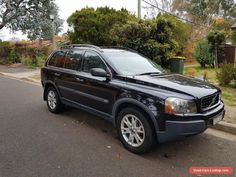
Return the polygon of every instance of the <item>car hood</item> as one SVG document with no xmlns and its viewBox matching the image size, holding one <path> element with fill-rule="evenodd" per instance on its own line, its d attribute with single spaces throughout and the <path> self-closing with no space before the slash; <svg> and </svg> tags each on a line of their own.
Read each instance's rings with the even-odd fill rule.
<svg viewBox="0 0 236 177">
<path fill-rule="evenodd" d="M 198 79 L 177 74 L 164 74 L 162 75 L 150 75 L 136 76 L 131 79 L 134 83 L 161 89 L 167 90 L 184 94 L 192 96 L 196 98 L 200 98 L 216 93 L 219 89 L 216 87 L 204 81 Z"/>
</svg>

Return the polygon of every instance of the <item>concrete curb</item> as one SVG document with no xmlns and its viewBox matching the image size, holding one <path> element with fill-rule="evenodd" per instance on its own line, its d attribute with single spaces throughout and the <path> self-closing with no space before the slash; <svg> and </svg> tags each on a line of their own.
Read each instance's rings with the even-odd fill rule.
<svg viewBox="0 0 236 177">
<path fill-rule="evenodd" d="M 12 73 L 10 73 L 0 72 L 0 75 L 6 76 L 12 78 L 25 81 L 31 82 L 39 84 L 41 83 L 40 80 L 35 80 L 37 79 L 30 78 L 30 75 L 31 77 L 34 73 L 29 74 L 29 76 L 28 78 L 27 75 L 26 76 L 24 72 L 22 76 L 21 73 L 16 73 L 18 74 Z"/>
<path fill-rule="evenodd" d="M 23 80 L 36 83 L 38 84 L 42 83 L 40 82 L 42 81 L 31 78 L 21 78 L 21 80 Z"/>
<path fill-rule="evenodd" d="M 222 121 L 220 122 L 211 128 L 222 131 L 236 135 L 236 124 L 228 123 L 224 121 Z"/>
</svg>

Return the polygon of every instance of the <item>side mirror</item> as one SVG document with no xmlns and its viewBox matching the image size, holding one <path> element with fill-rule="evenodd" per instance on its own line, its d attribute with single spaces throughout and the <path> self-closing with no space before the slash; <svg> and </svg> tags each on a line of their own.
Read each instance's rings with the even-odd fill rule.
<svg viewBox="0 0 236 177">
<path fill-rule="evenodd" d="M 104 69 L 100 68 L 93 68 L 91 69 L 91 73 L 93 76 L 102 77 L 106 77 L 106 78 L 110 77 L 110 73 L 109 75 Z"/>
</svg>

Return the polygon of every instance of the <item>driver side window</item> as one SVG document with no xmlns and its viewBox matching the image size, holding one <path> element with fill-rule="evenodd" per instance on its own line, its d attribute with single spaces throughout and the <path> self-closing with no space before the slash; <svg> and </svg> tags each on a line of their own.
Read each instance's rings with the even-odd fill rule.
<svg viewBox="0 0 236 177">
<path fill-rule="evenodd" d="M 92 68 L 101 68 L 105 70 L 106 70 L 106 66 L 98 54 L 95 54 L 97 53 L 87 51 L 84 56 L 83 69 L 84 72 L 88 72 L 88 73 L 90 72 Z"/>
</svg>

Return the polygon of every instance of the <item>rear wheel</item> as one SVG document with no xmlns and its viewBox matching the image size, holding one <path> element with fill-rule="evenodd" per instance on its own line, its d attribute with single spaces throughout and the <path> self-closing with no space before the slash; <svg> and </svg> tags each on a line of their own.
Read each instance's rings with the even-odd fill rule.
<svg viewBox="0 0 236 177">
<path fill-rule="evenodd" d="M 62 104 L 61 104 L 59 96 L 55 88 L 53 87 L 49 87 L 47 90 L 46 97 L 47 105 L 50 112 L 55 113 L 59 113 L 62 109 Z"/>
<path fill-rule="evenodd" d="M 118 133 L 121 141 L 124 146 L 130 151 L 138 154 L 143 153 L 148 151 L 153 147 L 154 141 L 154 135 L 152 127 L 143 113 L 139 111 L 134 108 L 124 108 L 119 114 L 117 118 L 117 123 Z"/>
</svg>

